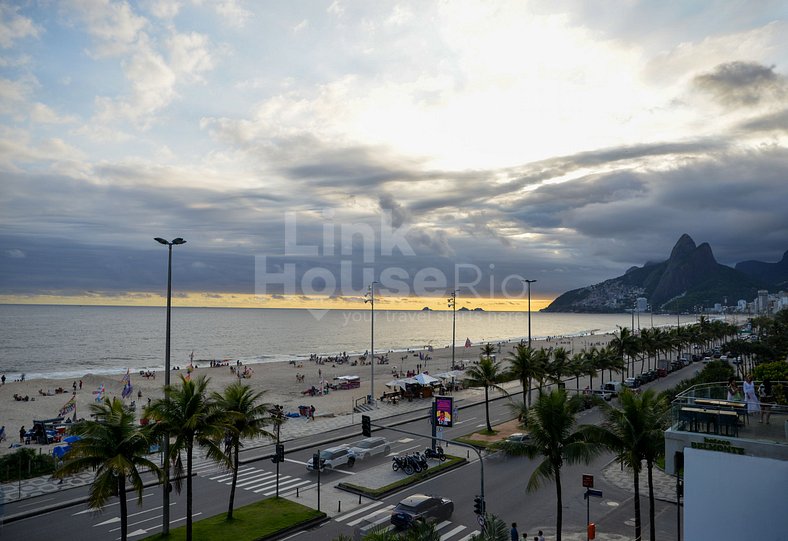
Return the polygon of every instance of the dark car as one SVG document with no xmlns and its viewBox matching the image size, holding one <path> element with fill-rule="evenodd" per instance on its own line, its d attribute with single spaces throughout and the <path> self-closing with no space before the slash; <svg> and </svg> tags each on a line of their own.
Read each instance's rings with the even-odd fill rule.
<svg viewBox="0 0 788 541">
<path fill-rule="evenodd" d="M 421 494 L 415 494 L 401 501 L 391 512 L 391 524 L 398 528 L 407 528 L 415 521 L 435 522 L 447 520 L 451 517 L 454 509 L 454 505 L 452 501 L 446 498 Z"/>
</svg>

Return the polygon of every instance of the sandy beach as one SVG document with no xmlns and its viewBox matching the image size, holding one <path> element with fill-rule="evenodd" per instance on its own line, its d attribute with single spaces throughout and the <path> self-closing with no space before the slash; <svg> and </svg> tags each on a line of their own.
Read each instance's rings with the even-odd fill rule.
<svg viewBox="0 0 788 541">
<path fill-rule="evenodd" d="M 371 368 L 370 364 L 351 366 L 347 363 L 337 364 L 327 360 L 320 364 L 314 361 L 280 362 L 247 365 L 252 371 L 251 377 L 241 380 L 256 390 L 265 390 L 265 402 L 283 405 L 286 412 L 298 412 L 299 405 L 316 406 L 316 422 L 320 422 L 321 417 L 350 414 L 357 401 L 361 402 L 370 391 Z M 110 376 L 85 374 L 82 378 L 65 380 L 37 379 L 21 382 L 8 379 L 0 388 L 0 425 L 4 425 L 7 438 L 0 447 L 0 455 L 12 452 L 10 445 L 19 441 L 19 427 L 32 428 L 34 420 L 56 418 L 61 408 L 75 395 L 77 406 L 77 418 L 88 418 L 91 404 L 95 403 L 95 392 L 103 385 L 107 397 L 121 397 L 123 372 Z M 447 347 L 429 352 L 423 349 L 406 352 L 376 352 L 377 356 L 384 355 L 388 357 L 388 364 L 376 364 L 374 392 L 377 398 L 389 389 L 384 385 L 408 371 L 422 370 L 432 374 L 446 373 L 451 362 L 451 349 Z M 149 399 L 154 400 L 163 396 L 164 372 L 157 372 L 155 378 L 144 378 L 137 373 L 131 373 L 132 392 L 125 402 L 136 401 L 138 418 Z M 532 341 L 535 348 L 560 346 L 575 352 L 594 346 L 606 345 L 613 335 L 601 335 L 555 338 L 549 341 Z M 196 361 L 193 376 L 205 375 L 210 379 L 209 390 L 219 391 L 238 379 L 229 366 L 210 367 L 208 361 Z M 334 378 L 351 375 L 360 376 L 360 388 L 341 390 L 330 390 L 328 394 L 311 396 L 302 392 L 314 386 L 320 388 L 321 377 L 328 384 L 339 383 Z M 481 344 L 474 344 L 469 348 L 455 347 L 455 361 L 469 363 L 479 358 Z M 508 364 L 504 361 L 514 349 L 515 341 L 499 342 L 500 351 L 496 355 L 505 368 Z M 49 453 L 56 444 L 45 445 L 30 444 L 29 447 Z M 185 366 L 171 374 L 172 383 L 178 382 L 181 375 L 186 375 Z M 16 401 L 15 395 L 30 397 L 28 401 Z M 419 353 L 431 359 L 420 360 Z M 303 381 L 297 381 L 297 375 L 303 375 Z"/>
</svg>

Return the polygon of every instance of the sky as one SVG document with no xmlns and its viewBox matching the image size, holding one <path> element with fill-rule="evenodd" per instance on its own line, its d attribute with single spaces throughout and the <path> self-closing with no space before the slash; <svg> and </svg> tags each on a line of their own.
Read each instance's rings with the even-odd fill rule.
<svg viewBox="0 0 788 541">
<path fill-rule="evenodd" d="M 532 280 L 532 301 L 539 307 L 563 292 L 618 276 L 632 266 L 665 259 L 682 233 L 711 244 L 718 261 L 729 266 L 743 260 L 777 261 L 788 248 L 788 106 L 788 4 L 782 1 L 417 1 L 67 0 L 0 2 L 0 302 L 160 304 L 166 287 L 167 251 L 154 237 L 187 239 L 172 252 L 174 302 L 191 305 L 360 307 L 371 282 L 382 306 L 446 308 L 446 297 L 456 288 L 459 305 L 521 309 L 526 295 L 522 279 Z"/>
</svg>

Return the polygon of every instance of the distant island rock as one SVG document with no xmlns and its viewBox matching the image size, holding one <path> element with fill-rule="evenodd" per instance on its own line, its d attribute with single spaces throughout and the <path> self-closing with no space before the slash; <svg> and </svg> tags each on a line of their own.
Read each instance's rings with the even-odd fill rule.
<svg viewBox="0 0 788 541">
<path fill-rule="evenodd" d="M 459 311 L 470 311 L 470 309 L 466 307 L 462 307 L 457 310 Z"/>
<path fill-rule="evenodd" d="M 697 306 L 710 306 L 727 298 L 730 305 L 741 299 L 751 300 L 756 297 L 758 289 L 776 289 L 777 278 L 788 279 L 788 251 L 780 263 L 743 262 L 734 268 L 719 264 L 715 259 L 708 242 L 697 246 L 689 235 L 683 234 L 674 247 L 668 259 L 659 263 L 649 262 L 642 267 L 631 267 L 621 276 L 593 285 L 569 291 L 556 298 L 544 311 L 549 312 L 620 312 L 632 309 L 638 297 L 645 297 L 654 311 L 680 311 L 691 310 Z"/>
<path fill-rule="evenodd" d="M 432 311 L 432 309 L 426 306 L 422 308 L 421 311 Z"/>
<path fill-rule="evenodd" d="M 477 307 L 472 310 L 475 311 L 479 312 L 484 311 L 484 309 L 480 307 Z"/>
</svg>

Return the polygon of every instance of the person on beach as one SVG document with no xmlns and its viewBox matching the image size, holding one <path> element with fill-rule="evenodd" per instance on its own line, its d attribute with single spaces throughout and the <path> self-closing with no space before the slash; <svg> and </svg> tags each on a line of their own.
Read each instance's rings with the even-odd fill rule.
<svg viewBox="0 0 788 541">
<path fill-rule="evenodd" d="M 512 522 L 510 533 L 510 537 L 511 541 L 519 541 L 519 533 L 517 529 L 517 525 L 516 522 Z"/>
<path fill-rule="evenodd" d="M 79 390 L 81 390 L 83 385 L 83 382 L 80 378 L 79 383 Z"/>
<path fill-rule="evenodd" d="M 314 405 L 311 405 L 309 411 L 309 420 L 314 421 L 314 417 L 316 409 Z"/>
<path fill-rule="evenodd" d="M 0 378 L 0 381 L 2 381 L 2 385 L 4 385 L 6 380 L 6 377 L 4 373 Z"/>
<path fill-rule="evenodd" d="M 20 439 L 20 444 L 24 444 L 25 437 L 26 431 L 24 426 L 23 425 L 20 429 L 19 433 Z"/>
</svg>

